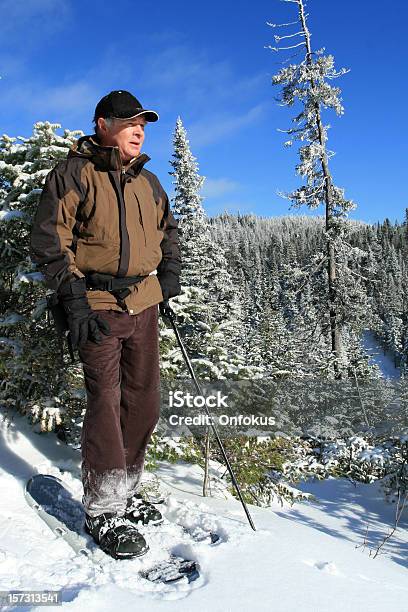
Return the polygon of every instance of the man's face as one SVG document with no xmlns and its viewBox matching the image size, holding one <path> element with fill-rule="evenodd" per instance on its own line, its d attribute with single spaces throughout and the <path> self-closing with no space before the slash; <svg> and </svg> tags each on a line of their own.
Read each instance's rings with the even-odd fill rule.
<svg viewBox="0 0 408 612">
<path fill-rule="evenodd" d="M 113 119 L 111 125 L 107 125 L 105 119 L 101 118 L 98 119 L 98 124 L 100 141 L 102 146 L 118 146 L 122 161 L 126 162 L 139 155 L 145 136 L 144 130 L 147 122 L 143 116 L 139 116 L 132 119 L 120 120 L 122 119 Z"/>
</svg>

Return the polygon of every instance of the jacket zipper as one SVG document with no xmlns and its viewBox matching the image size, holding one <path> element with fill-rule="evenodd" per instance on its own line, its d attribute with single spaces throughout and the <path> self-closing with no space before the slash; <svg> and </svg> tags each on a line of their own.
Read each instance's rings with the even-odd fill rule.
<svg viewBox="0 0 408 612">
<path fill-rule="evenodd" d="M 128 270 L 130 255 L 129 251 L 130 245 L 129 236 L 126 221 L 126 210 L 124 196 L 124 191 L 121 178 L 121 170 L 116 174 L 117 178 L 114 182 L 116 185 L 117 194 L 119 201 L 119 224 L 121 245 L 120 250 L 120 256 L 118 272 L 118 276 L 126 276 Z"/>
</svg>

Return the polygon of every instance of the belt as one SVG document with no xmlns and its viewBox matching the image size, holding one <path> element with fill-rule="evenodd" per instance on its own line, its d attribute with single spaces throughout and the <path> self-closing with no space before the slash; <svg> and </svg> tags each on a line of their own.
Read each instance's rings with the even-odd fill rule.
<svg viewBox="0 0 408 612">
<path fill-rule="evenodd" d="M 100 290 L 107 291 L 113 294 L 122 308 L 126 308 L 123 300 L 131 293 L 130 286 L 137 284 L 147 277 L 148 275 L 122 277 L 118 277 L 109 274 L 92 272 L 94 273 L 85 273 L 86 285 L 89 290 Z"/>
</svg>

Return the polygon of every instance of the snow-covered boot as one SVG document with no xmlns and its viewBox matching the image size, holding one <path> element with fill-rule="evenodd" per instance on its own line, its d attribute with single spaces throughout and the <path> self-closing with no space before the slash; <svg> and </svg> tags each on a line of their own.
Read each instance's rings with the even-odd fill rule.
<svg viewBox="0 0 408 612">
<path fill-rule="evenodd" d="M 119 516 L 115 513 L 106 513 L 93 517 L 85 514 L 85 530 L 93 537 L 95 541 L 105 553 L 116 559 L 126 559 L 144 555 L 149 549 L 149 548 L 143 536 L 138 531 L 132 522 L 128 520 L 125 516 Z"/>
<path fill-rule="evenodd" d="M 144 525 L 151 524 L 159 524 L 163 522 L 163 517 L 162 515 L 153 504 L 143 498 L 141 494 L 136 493 L 132 497 L 128 499 L 125 516 L 128 520 L 135 524 L 140 523 Z"/>
</svg>

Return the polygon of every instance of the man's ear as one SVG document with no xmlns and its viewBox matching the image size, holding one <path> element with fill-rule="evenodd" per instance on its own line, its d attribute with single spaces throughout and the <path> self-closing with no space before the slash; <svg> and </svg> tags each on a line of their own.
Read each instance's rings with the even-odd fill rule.
<svg viewBox="0 0 408 612">
<path fill-rule="evenodd" d="M 107 132 L 107 128 L 105 119 L 103 117 L 99 117 L 97 120 L 97 123 L 98 129 L 101 133 L 106 134 Z"/>
</svg>

